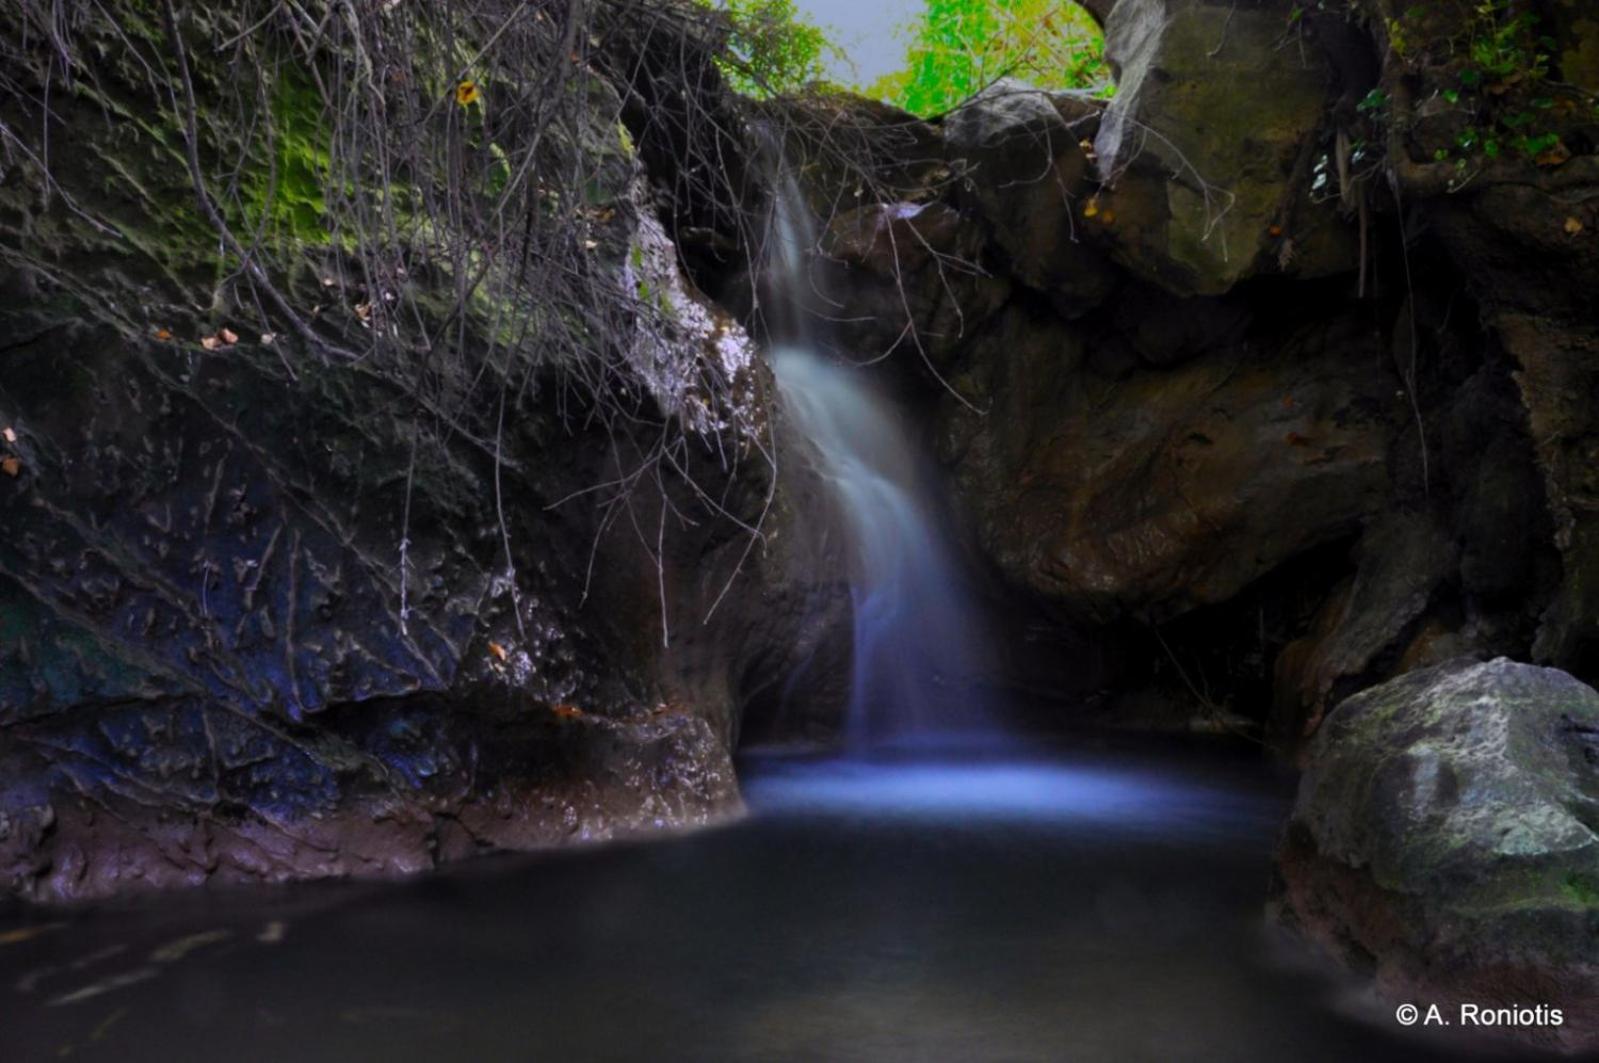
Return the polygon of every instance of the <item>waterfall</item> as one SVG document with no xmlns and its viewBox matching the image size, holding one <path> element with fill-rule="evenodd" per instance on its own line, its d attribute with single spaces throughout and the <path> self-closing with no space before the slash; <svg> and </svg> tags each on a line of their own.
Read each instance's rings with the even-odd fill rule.
<svg viewBox="0 0 1599 1063">
<path fill-rule="evenodd" d="M 902 416 L 860 369 L 822 354 L 804 314 L 805 254 L 815 241 L 808 211 L 791 182 L 774 208 L 767 268 L 769 297 L 778 303 L 769 316 L 772 365 L 784 420 L 830 500 L 838 528 L 848 549 L 853 628 L 851 689 L 845 724 L 845 750 L 853 755 L 890 743 L 937 741 L 989 727 L 976 684 L 984 666 L 983 631 L 956 555 L 935 517 L 938 510 L 928 463 L 919 455 Z"/>
</svg>

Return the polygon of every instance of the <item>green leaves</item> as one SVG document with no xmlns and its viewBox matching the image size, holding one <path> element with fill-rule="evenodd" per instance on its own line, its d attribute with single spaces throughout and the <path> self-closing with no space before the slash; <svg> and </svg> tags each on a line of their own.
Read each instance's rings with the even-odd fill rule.
<svg viewBox="0 0 1599 1063">
<path fill-rule="evenodd" d="M 1001 77 L 1015 77 L 1048 88 L 1109 86 L 1110 78 L 1103 61 L 1103 40 L 1098 26 L 1079 5 L 1061 0 L 928 0 L 923 17 L 910 28 L 913 34 L 906 71 L 882 79 L 867 92 L 922 116 L 944 113 Z"/>
<path fill-rule="evenodd" d="M 798 13 L 792 0 L 724 0 L 716 5 L 730 17 L 733 31 L 728 43 L 734 60 L 723 64 L 723 71 L 735 89 L 749 95 L 766 96 L 791 90 L 825 78 L 825 59 L 839 51 L 823 31 Z"/>
</svg>

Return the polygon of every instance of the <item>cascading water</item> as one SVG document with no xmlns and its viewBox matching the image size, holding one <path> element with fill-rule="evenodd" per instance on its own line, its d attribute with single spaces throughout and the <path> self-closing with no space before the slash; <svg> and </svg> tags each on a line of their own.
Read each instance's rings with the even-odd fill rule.
<svg viewBox="0 0 1599 1063">
<path fill-rule="evenodd" d="M 780 302 L 773 324 L 771 360 L 785 417 L 830 497 L 849 550 L 853 632 L 851 691 L 845 726 L 845 750 L 856 755 L 880 744 L 938 740 L 991 727 L 975 685 L 983 666 L 982 632 L 953 551 L 933 517 L 936 509 L 927 473 L 896 408 L 874 389 L 859 368 L 834 361 L 820 353 L 803 311 L 805 252 L 813 243 L 809 214 L 791 183 L 774 208 L 768 269 L 770 293 Z"/>
</svg>

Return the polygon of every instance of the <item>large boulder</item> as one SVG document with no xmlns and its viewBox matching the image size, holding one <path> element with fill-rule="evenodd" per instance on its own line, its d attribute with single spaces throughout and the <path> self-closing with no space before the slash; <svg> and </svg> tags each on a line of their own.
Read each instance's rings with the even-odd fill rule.
<svg viewBox="0 0 1599 1063">
<path fill-rule="evenodd" d="M 1106 58 L 1117 76 L 1118 91 L 1104 115 L 1094 142 L 1100 176 L 1108 188 L 1091 206 L 1096 229 L 1121 263 L 1181 294 L 1226 292 L 1242 279 L 1263 271 L 1314 277 L 1353 269 L 1358 251 L 1352 228 L 1327 208 L 1311 206 L 1305 195 L 1324 117 L 1336 95 L 1334 72 L 1318 44 L 1304 39 L 1290 3 L 1244 4 L 1206 0 L 1121 0 L 1106 18 Z"/>
<path fill-rule="evenodd" d="M 1101 303 L 1114 283 L 1114 275 L 1102 253 L 1086 238 L 1091 222 L 1078 216 L 1091 193 L 1092 167 L 1083 148 L 1099 121 L 1098 101 L 1043 91 L 1013 79 L 1000 79 L 944 117 L 944 133 L 961 200 L 990 226 L 994 243 L 1011 277 L 1047 295 L 1063 313 L 1073 317 Z"/>
<path fill-rule="evenodd" d="M 1347 699 L 1332 712 L 1316 737 L 1279 856 L 1281 916 L 1336 955 L 1374 969 L 1380 990 L 1396 1002 L 1438 1003 L 1458 1026 L 1458 1004 L 1559 1008 L 1563 1024 L 1495 1029 L 1546 1046 L 1590 1050 L 1599 1045 L 1599 693 L 1564 673 L 1500 659 L 1485 663 L 1461 659 L 1409 674 Z"/>
<path fill-rule="evenodd" d="M 1279 565 L 1315 547 L 1354 533 L 1392 497 L 1387 454 L 1404 409 L 1359 324 L 1342 320 L 1311 322 L 1259 346 L 1225 339 L 1205 356 L 1167 369 L 1107 362 L 1108 338 L 1087 341 L 1045 313 L 1020 305 L 1009 308 L 971 345 L 968 369 L 954 378 L 962 402 L 946 401 L 942 456 L 953 466 L 957 497 L 988 555 L 1009 581 L 1080 617 L 1111 623 L 1131 616 L 1161 620 L 1204 604 L 1225 601 Z"/>
</svg>

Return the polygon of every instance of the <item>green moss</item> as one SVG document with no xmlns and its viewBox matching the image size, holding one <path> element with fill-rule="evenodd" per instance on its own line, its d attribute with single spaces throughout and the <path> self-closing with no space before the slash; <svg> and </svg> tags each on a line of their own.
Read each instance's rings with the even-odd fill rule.
<svg viewBox="0 0 1599 1063">
<path fill-rule="evenodd" d="M 1599 881 L 1589 876 L 1576 873 L 1566 874 L 1561 883 L 1562 891 L 1566 897 L 1585 907 L 1599 907 Z"/>
<path fill-rule="evenodd" d="M 328 242 L 326 185 L 330 172 L 330 134 L 319 93 L 304 76 L 291 69 L 277 76 L 271 96 L 272 164 L 254 169 L 245 187 L 247 220 L 251 229 L 261 226 L 267 239 L 280 243 L 299 241 L 315 244 Z"/>
</svg>

